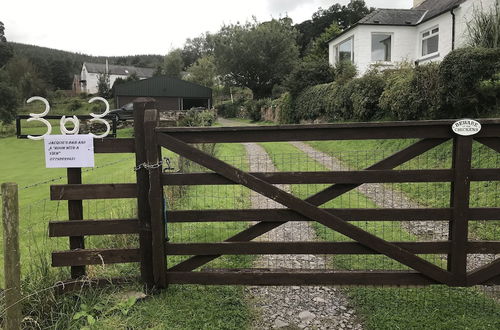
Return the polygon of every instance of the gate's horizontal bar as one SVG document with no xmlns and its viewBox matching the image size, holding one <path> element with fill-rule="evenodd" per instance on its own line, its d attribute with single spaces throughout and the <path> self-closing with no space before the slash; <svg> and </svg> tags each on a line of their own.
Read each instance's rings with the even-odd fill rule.
<svg viewBox="0 0 500 330">
<path fill-rule="evenodd" d="M 114 220 L 84 220 L 62 221 L 51 221 L 49 224 L 49 236 L 53 237 L 80 236 L 95 235 L 130 234 L 136 234 L 140 231 L 138 219 L 118 219 Z"/>
<path fill-rule="evenodd" d="M 379 254 L 379 253 L 360 244 L 355 242 L 224 242 L 220 243 L 166 243 L 166 255 L 243 255 L 272 254 L 333 254 L 337 255 L 342 254 Z M 445 254 L 449 253 L 450 247 L 450 243 L 445 240 L 440 242 L 394 242 L 392 243 L 415 254 Z"/>
<path fill-rule="evenodd" d="M 168 222 L 172 223 L 195 222 L 224 222 L 228 221 L 235 222 L 258 221 L 270 222 L 283 221 L 309 221 L 311 220 L 289 209 L 243 209 L 239 210 L 204 210 L 168 211 Z M 425 209 L 324 209 L 327 211 L 347 221 L 447 221 L 451 220 L 451 208 L 433 208 Z M 469 220 L 500 220 L 500 208 L 473 208 L 469 210 Z"/>
<path fill-rule="evenodd" d="M 450 138 L 454 136 L 451 127 L 455 120 L 437 121 L 395 122 L 336 124 L 308 125 L 259 126 L 227 127 L 195 128 L 157 128 L 156 132 L 168 134 L 187 143 L 222 143 L 255 142 L 301 141 L 324 140 L 352 140 L 375 139 L 422 138 Z M 480 121 L 482 125 L 482 129 L 474 138 L 500 136 L 500 121 L 496 119 L 485 119 Z"/>
<path fill-rule="evenodd" d="M 500 169 L 493 169 L 487 168 L 489 169 L 472 169 L 470 172 L 470 180 L 473 181 L 499 181 L 500 179 Z"/>
<path fill-rule="evenodd" d="M 249 285 L 276 286 L 299 285 L 333 285 L 342 286 L 359 285 L 380 286 L 384 285 L 395 286 L 422 286 L 426 285 L 437 284 L 437 282 L 415 271 L 343 271 L 321 270 L 306 270 L 286 269 L 273 271 L 269 270 L 261 269 L 240 270 L 236 269 L 219 270 L 196 272 L 167 272 L 167 281 L 171 284 L 191 284 L 214 285 Z"/>
<path fill-rule="evenodd" d="M 339 171 L 317 172 L 286 172 L 264 173 L 249 173 L 272 184 L 329 184 L 338 183 L 347 184 L 370 183 L 422 182 L 447 182 L 452 181 L 452 170 L 366 170 L 364 171 Z M 191 173 L 187 174 L 179 173 L 165 173 L 162 177 L 162 183 L 165 185 L 219 185 L 236 184 L 216 173 Z M 498 173 L 494 174 L 489 172 L 482 174 L 481 178 L 489 176 L 494 177 L 500 177 Z"/>
<path fill-rule="evenodd" d="M 59 251 L 52 253 L 52 267 L 74 266 L 78 266 L 102 264 L 127 263 L 140 262 L 140 249 L 90 249 L 86 250 L 81 250 Z"/>
<path fill-rule="evenodd" d="M 134 139 L 130 138 L 124 138 L 120 139 L 94 139 L 94 152 L 97 153 L 135 153 L 135 143 Z"/>
<path fill-rule="evenodd" d="M 137 185 L 134 183 L 124 183 L 122 184 L 75 184 L 55 185 L 51 185 L 50 192 L 51 200 L 79 200 L 102 199 L 137 198 Z"/>
</svg>

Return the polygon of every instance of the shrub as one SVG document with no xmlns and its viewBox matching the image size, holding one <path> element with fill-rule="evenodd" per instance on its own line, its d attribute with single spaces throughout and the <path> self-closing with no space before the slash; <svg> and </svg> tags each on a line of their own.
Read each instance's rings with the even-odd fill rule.
<svg viewBox="0 0 500 330">
<path fill-rule="evenodd" d="M 271 107 L 272 105 L 271 99 L 265 98 L 264 99 L 254 100 L 248 100 L 244 105 L 248 118 L 255 122 L 260 121 L 262 118 L 262 109 L 264 108 Z"/>
<path fill-rule="evenodd" d="M 70 101 L 68 106 L 70 111 L 75 111 L 81 108 L 82 106 L 82 104 L 80 100 L 75 98 Z"/>
<path fill-rule="evenodd" d="M 290 93 L 285 93 L 275 102 L 276 108 L 279 109 L 278 123 L 283 124 L 293 124 L 298 122 L 296 115 L 292 97 Z"/>
<path fill-rule="evenodd" d="M 463 48 L 454 51 L 447 55 L 441 64 L 439 72 L 440 88 L 442 107 L 445 112 L 441 113 L 439 117 L 449 117 L 456 118 L 470 116 L 475 116 L 479 117 L 488 113 L 495 107 L 497 102 L 496 98 L 480 92 L 481 82 L 494 79 L 494 76 L 500 72 L 500 48 L 493 49 L 481 48 Z"/>
<path fill-rule="evenodd" d="M 295 96 L 308 87 L 331 82 L 335 79 L 334 71 L 326 59 L 315 56 L 307 56 L 301 61 L 295 67 L 285 81 L 285 85 L 291 93 L 291 94 Z"/>
<path fill-rule="evenodd" d="M 470 46 L 475 47 L 497 48 L 500 47 L 500 4 L 497 2 L 494 10 L 487 12 L 483 10 L 476 9 L 474 13 L 471 21 L 467 23 L 469 42 Z"/>
<path fill-rule="evenodd" d="M 383 116 L 379 106 L 379 100 L 385 88 L 385 79 L 378 71 L 371 71 L 362 77 L 353 80 L 346 85 L 350 88 L 350 97 L 352 105 L 352 113 L 354 118 L 358 120 L 368 120 L 382 117 Z M 346 118 L 346 113 L 344 113 L 342 117 Z"/>
<path fill-rule="evenodd" d="M 328 111 L 330 104 L 329 99 L 330 101 L 335 91 L 335 86 L 334 82 L 329 84 L 323 84 L 310 87 L 301 92 L 296 98 L 294 104 L 296 115 L 296 121 L 305 120 L 314 120 L 321 117 L 325 117 Z"/>
<path fill-rule="evenodd" d="M 342 61 L 338 63 L 337 63 L 333 70 L 334 76 L 334 80 L 339 83 L 345 83 L 353 79 L 357 74 L 357 70 L 356 66 L 352 63 L 348 61 Z"/>
<path fill-rule="evenodd" d="M 187 111 L 184 117 L 178 122 L 178 126 L 189 127 L 199 127 L 212 126 L 215 122 L 217 118 L 215 112 L 210 110 L 205 110 L 201 111 L 192 109 Z"/>
<path fill-rule="evenodd" d="M 407 67 L 387 73 L 387 82 L 386 87 L 380 98 L 380 106 L 387 117 L 402 120 L 409 120 L 430 119 L 438 117 L 440 107 L 439 90 L 439 66 L 436 64 L 427 64 L 415 68 Z"/>
<path fill-rule="evenodd" d="M 219 115 L 225 118 L 235 118 L 239 116 L 242 105 L 244 101 L 242 99 L 237 101 L 233 103 L 230 101 L 225 102 L 215 106 Z"/>
</svg>

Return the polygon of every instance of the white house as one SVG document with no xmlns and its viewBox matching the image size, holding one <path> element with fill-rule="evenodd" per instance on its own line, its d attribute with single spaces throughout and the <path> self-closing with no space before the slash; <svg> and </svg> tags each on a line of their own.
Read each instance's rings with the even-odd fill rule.
<svg viewBox="0 0 500 330">
<path fill-rule="evenodd" d="M 110 79 L 110 87 L 112 87 L 117 78 L 125 79 L 134 74 L 141 80 L 152 77 L 154 73 L 154 69 L 129 66 L 111 65 L 110 66 L 106 60 L 106 64 L 94 63 L 83 63 L 80 77 L 81 91 L 90 94 L 95 94 L 98 90 L 98 79 L 99 75 L 107 73 Z"/>
<path fill-rule="evenodd" d="M 343 60 L 349 60 L 357 66 L 359 74 L 363 74 L 375 65 L 391 67 L 400 62 L 423 63 L 442 60 L 451 50 L 467 45 L 467 23 L 471 21 L 475 11 L 492 11 L 500 0 L 414 0 L 414 7 L 410 9 L 377 9 L 346 30 L 340 35 L 329 41 L 329 61 L 332 66 Z"/>
</svg>

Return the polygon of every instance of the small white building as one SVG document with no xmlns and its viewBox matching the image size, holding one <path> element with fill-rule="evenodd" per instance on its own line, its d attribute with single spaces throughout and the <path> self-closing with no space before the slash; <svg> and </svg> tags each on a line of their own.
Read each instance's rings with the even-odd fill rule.
<svg viewBox="0 0 500 330">
<path fill-rule="evenodd" d="M 155 70 L 150 68 L 143 68 L 131 66 L 109 65 L 106 60 L 106 64 L 96 63 L 83 63 L 82 69 L 80 74 L 81 92 L 92 94 L 96 94 L 98 91 L 98 79 L 100 75 L 108 73 L 109 77 L 110 83 L 110 88 L 112 87 L 117 78 L 125 79 L 134 74 L 141 80 L 152 77 Z"/>
<path fill-rule="evenodd" d="M 468 30 L 467 25 L 473 17 L 475 11 L 484 11 L 491 12 L 500 0 L 414 0 L 414 7 L 410 9 L 377 9 L 346 30 L 340 35 L 329 41 L 329 61 L 332 66 L 343 60 L 350 61 L 355 64 L 360 75 L 364 74 L 375 65 L 382 67 L 391 67 L 401 62 L 424 63 L 431 61 L 440 61 L 449 53 L 456 48 L 466 46 L 468 39 Z"/>
</svg>

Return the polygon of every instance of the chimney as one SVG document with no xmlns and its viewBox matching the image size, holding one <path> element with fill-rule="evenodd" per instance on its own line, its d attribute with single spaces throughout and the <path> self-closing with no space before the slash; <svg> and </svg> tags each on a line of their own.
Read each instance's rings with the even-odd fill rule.
<svg viewBox="0 0 500 330">
<path fill-rule="evenodd" d="M 109 68 L 108 59 L 106 59 L 106 66 L 105 71 L 106 69 L 106 74 L 109 75 Z"/>
<path fill-rule="evenodd" d="M 427 0 L 413 0 L 413 8 L 415 8 L 419 6 L 424 2 Z"/>
</svg>

